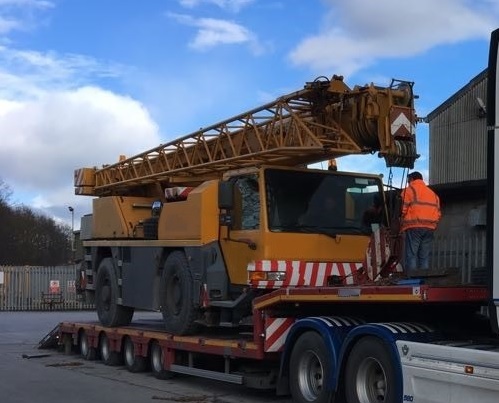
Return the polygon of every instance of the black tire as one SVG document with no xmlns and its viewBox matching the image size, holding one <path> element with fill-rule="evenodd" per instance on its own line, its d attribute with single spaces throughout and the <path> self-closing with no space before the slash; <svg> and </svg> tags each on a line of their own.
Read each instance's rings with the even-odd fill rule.
<svg viewBox="0 0 499 403">
<path fill-rule="evenodd" d="M 327 348 L 323 339 L 317 332 L 309 331 L 299 337 L 294 346 L 291 355 L 289 368 L 290 390 L 293 398 L 293 402 L 308 403 L 312 402 L 317 403 L 329 403 L 332 399 L 335 391 L 330 389 L 331 385 L 325 385 L 331 374 L 333 363 L 331 362 L 330 353 Z"/>
<path fill-rule="evenodd" d="M 165 379 L 170 379 L 176 374 L 172 372 L 164 369 L 164 363 L 162 349 L 159 343 L 156 340 L 152 342 L 150 352 L 150 362 L 151 370 L 154 376 L 158 379 L 167 380 Z"/>
<path fill-rule="evenodd" d="M 361 339 L 355 344 L 348 358 L 347 363 L 345 377 L 345 389 L 346 401 L 349 403 L 369 403 L 373 402 L 394 403 L 400 401 L 400 396 L 396 396 L 396 382 L 400 382 L 395 375 L 394 357 L 390 350 L 380 339 L 372 336 L 368 336 Z"/>
<path fill-rule="evenodd" d="M 123 359 L 126 367 L 131 373 L 144 372 L 147 367 L 147 361 L 146 357 L 135 355 L 135 349 L 134 344 L 130 337 L 126 337 L 123 344 Z"/>
<path fill-rule="evenodd" d="M 122 357 L 120 352 L 115 351 L 111 351 L 109 340 L 106 334 L 101 334 L 99 341 L 99 354 L 102 361 L 105 365 L 113 366 L 117 366 L 122 364 Z"/>
<path fill-rule="evenodd" d="M 160 297 L 161 309 L 165 328 L 168 332 L 179 335 L 192 334 L 197 330 L 198 325 L 195 321 L 199 318 L 200 310 L 193 300 L 194 288 L 194 283 L 192 273 L 184 253 L 180 251 L 175 251 L 170 254 L 166 260 L 161 278 L 160 291 Z"/>
<path fill-rule="evenodd" d="M 111 258 L 104 258 L 101 262 L 98 269 L 96 283 L 95 303 L 98 316 L 100 322 L 103 326 L 110 327 L 125 326 L 130 324 L 135 308 L 118 305 L 119 289 L 117 276 Z"/>
<path fill-rule="evenodd" d="M 64 334 L 62 338 L 62 342 L 61 344 L 62 350 L 65 355 L 69 355 L 73 353 L 73 340 L 71 335 L 69 334 Z"/>
<path fill-rule="evenodd" d="M 95 360 L 97 356 L 97 350 L 95 347 L 91 347 L 89 344 L 88 338 L 86 333 L 83 329 L 79 335 L 78 343 L 79 345 L 79 350 L 80 354 L 84 359 L 89 360 Z"/>
</svg>

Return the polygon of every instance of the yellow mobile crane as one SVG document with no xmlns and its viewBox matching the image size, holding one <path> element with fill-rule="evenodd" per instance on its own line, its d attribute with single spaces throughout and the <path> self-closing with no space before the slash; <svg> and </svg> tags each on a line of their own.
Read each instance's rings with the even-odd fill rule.
<svg viewBox="0 0 499 403">
<path fill-rule="evenodd" d="M 493 334 L 475 314 L 488 303 L 495 319 L 491 294 L 486 286 L 432 283 L 424 279 L 406 279 L 392 273 L 400 270 L 396 223 L 389 215 L 393 188 L 386 193 L 380 176 L 338 171 L 332 161 L 328 170 L 309 169 L 307 164 L 353 154 L 379 153 L 389 167 L 411 168 L 417 156 L 414 129 L 413 83 L 394 80 L 389 87 L 363 86 L 350 88 L 336 75 L 330 80 L 323 78 L 305 84 L 304 88 L 260 107 L 135 156 L 101 168 L 83 168 L 75 171 L 76 194 L 94 196 L 92 214 L 82 218 L 81 233 L 85 251 L 83 270 L 88 298 L 95 302 L 100 323 L 63 322 L 56 331 L 67 352 L 76 344 L 85 359 L 100 357 L 105 364 L 123 363 L 134 373 L 150 367 L 156 378 L 171 378 L 176 372 L 261 388 L 275 388 L 278 394 L 291 393 L 294 402 L 325 403 L 337 398 L 348 403 L 467 402 L 475 395 L 485 402 L 497 401 L 497 344 L 470 340 L 477 335 L 490 338 Z M 134 309 L 161 311 L 160 327 L 153 321 L 131 323 Z M 375 203 L 383 212 L 367 221 L 364 213 Z M 497 56 L 499 31 L 492 42 Z M 491 111 L 496 91 L 488 101 Z"/>
<path fill-rule="evenodd" d="M 415 121 L 413 83 L 394 79 L 389 87 L 361 86 L 349 88 L 338 75 L 329 80 L 324 77 L 306 83 L 303 89 L 281 97 L 275 101 L 137 155 L 100 168 L 83 168 L 75 171 L 75 194 L 94 196 L 92 216 L 84 217 L 81 231 L 86 251 L 84 266 L 87 294 L 96 304 L 99 319 L 104 326 L 126 325 L 130 322 L 135 308 L 162 311 L 166 330 L 175 334 L 193 333 L 201 326 L 237 326 L 250 316 L 254 298 L 281 287 L 317 287 L 355 283 L 376 278 L 389 257 L 385 256 L 366 272 L 365 257 L 372 231 L 369 223 L 362 222 L 362 214 L 371 204 L 375 196 L 384 201 L 382 180 L 374 175 L 308 169 L 307 164 L 347 155 L 379 153 L 389 167 L 412 167 L 417 156 L 414 132 Z M 386 207 L 380 222 L 387 224 Z M 333 210 L 326 211 L 328 203 Z"/>
</svg>

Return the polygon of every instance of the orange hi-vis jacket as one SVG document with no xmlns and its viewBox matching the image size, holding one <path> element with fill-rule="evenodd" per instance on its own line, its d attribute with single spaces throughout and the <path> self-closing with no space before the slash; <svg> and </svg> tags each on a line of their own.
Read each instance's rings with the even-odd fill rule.
<svg viewBox="0 0 499 403">
<path fill-rule="evenodd" d="M 401 223 L 401 231 L 413 228 L 422 228 L 435 229 L 441 217 L 440 204 L 438 196 L 425 184 L 423 180 L 417 179 L 411 182 L 406 188 L 403 193 L 403 199 Z"/>
</svg>

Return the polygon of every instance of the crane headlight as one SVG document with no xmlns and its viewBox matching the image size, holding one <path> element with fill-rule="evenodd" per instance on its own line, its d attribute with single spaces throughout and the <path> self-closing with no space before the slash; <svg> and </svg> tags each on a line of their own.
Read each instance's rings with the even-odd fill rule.
<svg viewBox="0 0 499 403">
<path fill-rule="evenodd" d="M 249 274 L 249 278 L 250 282 L 261 281 L 285 281 L 286 279 L 286 272 L 280 271 L 270 272 L 260 271 L 256 271 L 254 272 L 250 272 Z"/>
</svg>

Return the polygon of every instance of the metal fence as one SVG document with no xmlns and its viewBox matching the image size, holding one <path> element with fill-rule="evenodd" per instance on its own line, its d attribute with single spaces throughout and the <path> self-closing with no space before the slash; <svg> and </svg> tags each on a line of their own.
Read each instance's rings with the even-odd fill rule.
<svg viewBox="0 0 499 403">
<path fill-rule="evenodd" d="M 65 266 L 42 267 L 34 266 L 23 266 L 19 267 L 11 266 L 0 266 L 0 311 L 41 310 L 74 310 L 93 309 L 94 305 L 83 302 L 76 293 L 77 265 L 67 265 Z"/>
<path fill-rule="evenodd" d="M 75 310 L 94 309 L 94 305 L 86 303 L 76 294 L 77 265 L 71 265 L 49 267 L 25 266 L 18 267 L 10 266 L 0 266 L 0 311 L 39 310 Z M 442 236 L 435 237 L 431 257 L 431 267 L 440 269 L 451 268 L 456 270 L 460 274 L 462 283 L 483 284 L 487 282 L 486 263 L 486 241 L 485 232 L 472 235 Z"/>
<path fill-rule="evenodd" d="M 484 284 L 487 282 L 486 259 L 486 239 L 485 232 L 470 235 L 464 234 L 459 234 L 452 236 L 436 236 L 434 241 L 430 259 L 430 263 L 432 268 L 446 269 L 447 268 L 456 270 L 460 273 L 462 284 Z"/>
</svg>

